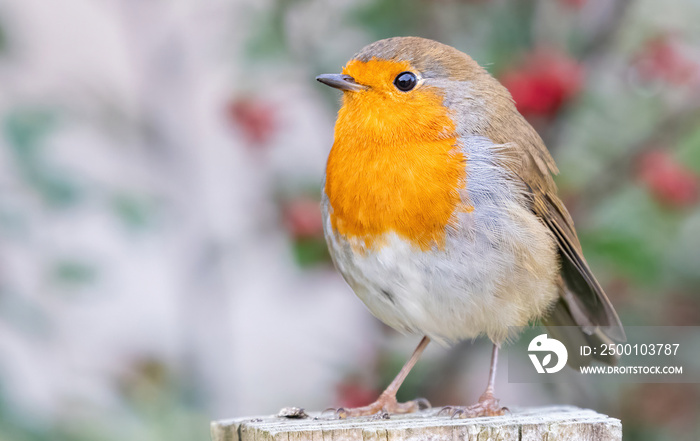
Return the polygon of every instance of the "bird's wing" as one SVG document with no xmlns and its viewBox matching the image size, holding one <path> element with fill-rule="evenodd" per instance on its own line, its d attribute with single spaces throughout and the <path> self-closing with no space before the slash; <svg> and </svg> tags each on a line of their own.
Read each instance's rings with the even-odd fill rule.
<svg viewBox="0 0 700 441">
<path fill-rule="evenodd" d="M 579 348 L 582 346 L 597 347 L 612 343 L 612 340 L 605 335 L 600 328 L 592 333 L 588 334 L 580 331 L 577 327 L 578 323 L 574 320 L 565 300 L 561 297 L 556 303 L 553 309 L 543 321 L 550 335 L 561 342 L 566 346 L 569 355 L 566 364 L 575 369 L 578 369 L 582 366 L 587 366 L 591 364 L 593 359 L 612 366 L 617 365 L 620 357 L 609 352 L 607 353 L 600 351 L 593 352 L 590 356 L 582 356 Z"/>
<path fill-rule="evenodd" d="M 531 201 L 531 209 L 550 230 L 557 241 L 561 258 L 561 275 L 567 287 L 562 291 L 562 296 L 574 321 L 588 334 L 592 334 L 599 328 L 606 335 L 614 340 L 623 341 L 627 339 L 617 314 L 602 288 L 592 273 L 586 261 L 570 215 L 556 193 L 557 191 L 552 175 L 558 173 L 558 169 L 540 137 L 519 113 L 515 112 L 515 118 L 509 118 L 509 130 L 494 130 L 491 134 L 494 141 L 512 146 L 507 153 L 510 158 L 506 166 L 524 183 Z M 516 139 L 497 139 L 502 133 L 518 134 Z"/>
</svg>

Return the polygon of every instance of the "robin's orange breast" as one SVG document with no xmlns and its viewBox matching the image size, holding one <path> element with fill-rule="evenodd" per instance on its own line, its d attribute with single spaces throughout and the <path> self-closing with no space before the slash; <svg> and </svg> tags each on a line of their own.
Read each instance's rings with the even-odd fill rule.
<svg viewBox="0 0 700 441">
<path fill-rule="evenodd" d="M 454 122 L 448 109 L 442 105 L 443 99 L 440 89 L 426 87 L 414 90 L 410 95 L 371 87 L 365 91 L 345 94 L 335 129 L 335 140 L 327 162 L 325 191 L 331 207 L 330 214 L 331 225 L 335 232 L 349 239 L 358 239 L 367 249 L 381 248 L 381 239 L 385 233 L 393 232 L 422 250 L 444 247 L 446 230 L 454 218 L 453 214 L 460 205 L 460 189 L 464 188 L 466 179 L 465 157 L 457 141 Z M 379 60 L 365 62 L 353 61 L 343 70 L 362 84 L 385 84 L 375 77 L 381 75 L 391 78 L 410 67 L 407 63 Z"/>
</svg>

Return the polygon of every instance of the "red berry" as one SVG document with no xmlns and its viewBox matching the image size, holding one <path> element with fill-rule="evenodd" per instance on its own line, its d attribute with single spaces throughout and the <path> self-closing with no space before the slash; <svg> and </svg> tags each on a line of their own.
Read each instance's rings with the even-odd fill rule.
<svg viewBox="0 0 700 441">
<path fill-rule="evenodd" d="M 576 9 L 580 9 L 586 4 L 587 0 L 559 0 L 560 2 L 566 6 Z"/>
<path fill-rule="evenodd" d="M 700 82 L 700 63 L 693 61 L 680 40 L 668 34 L 664 34 L 649 40 L 640 52 L 634 58 L 633 64 L 641 77 L 644 81 L 662 80 L 675 85 L 691 84 Z"/>
<path fill-rule="evenodd" d="M 338 401 L 340 407 L 349 408 L 361 407 L 371 403 L 378 397 L 379 393 L 376 391 L 361 384 L 359 380 L 350 379 L 337 385 L 336 389 L 338 396 Z"/>
<path fill-rule="evenodd" d="M 309 197 L 301 197 L 287 202 L 283 205 L 283 218 L 286 228 L 294 238 L 306 238 L 319 237 L 323 235 L 323 230 L 322 217 L 320 209 L 320 202 Z"/>
<path fill-rule="evenodd" d="M 250 98 L 241 98 L 233 101 L 227 106 L 227 114 L 229 119 L 235 126 L 240 128 L 250 143 L 260 145 L 268 143 L 274 134 L 277 127 L 275 110 L 271 104 Z"/>
<path fill-rule="evenodd" d="M 654 197 L 662 204 L 676 208 L 682 208 L 691 206 L 697 202 L 700 194 L 700 179 L 693 171 L 680 164 L 666 152 L 662 150 L 655 150 L 644 154 L 640 160 L 638 174 L 641 181 L 647 186 Z"/>
<path fill-rule="evenodd" d="M 555 115 L 564 103 L 576 95 L 581 88 L 583 80 L 583 71 L 580 65 L 568 56 L 544 49 L 539 49 L 529 54 L 524 63 L 503 75 L 502 82 L 510 91 L 519 111 L 526 117 L 539 116 L 551 117 Z"/>
</svg>

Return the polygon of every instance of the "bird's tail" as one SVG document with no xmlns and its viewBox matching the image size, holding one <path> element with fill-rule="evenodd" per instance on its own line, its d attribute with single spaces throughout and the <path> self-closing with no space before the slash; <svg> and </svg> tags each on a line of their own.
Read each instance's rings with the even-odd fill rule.
<svg viewBox="0 0 700 441">
<path fill-rule="evenodd" d="M 552 311 L 543 321 L 552 337 L 562 342 L 567 349 L 568 353 L 567 365 L 575 369 L 579 369 L 579 367 L 591 365 L 592 358 L 612 366 L 617 365 L 619 357 L 610 355 L 601 355 L 600 345 L 612 343 L 614 342 L 599 329 L 594 329 L 590 334 L 583 330 L 575 321 L 564 300 L 560 298 Z M 588 356 L 581 356 L 579 348 L 584 345 L 599 349 Z"/>
</svg>

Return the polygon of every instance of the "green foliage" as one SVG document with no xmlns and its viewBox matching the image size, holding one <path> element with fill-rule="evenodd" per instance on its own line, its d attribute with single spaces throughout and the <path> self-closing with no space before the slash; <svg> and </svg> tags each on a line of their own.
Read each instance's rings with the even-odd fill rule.
<svg viewBox="0 0 700 441">
<path fill-rule="evenodd" d="M 510 4 L 504 3 L 494 6 L 490 14 L 486 15 L 483 19 L 491 23 L 498 23 L 498 26 L 490 26 L 491 31 L 485 40 L 490 55 L 489 59 L 492 65 L 488 70 L 494 75 L 499 76 L 504 69 L 512 65 L 520 54 L 533 46 L 532 19 L 534 12 L 534 2 L 527 0 Z"/>
<path fill-rule="evenodd" d="M 275 0 L 271 8 L 261 13 L 253 15 L 256 22 L 255 31 L 247 43 L 247 55 L 253 60 L 267 58 L 272 59 L 287 55 L 289 37 L 287 33 L 286 19 L 290 10 L 306 0 Z"/>
<path fill-rule="evenodd" d="M 46 203 L 53 207 L 64 208 L 72 205 L 79 201 L 81 193 L 77 185 L 62 172 L 45 161 L 44 154 L 44 140 L 58 125 L 58 118 L 55 112 L 48 109 L 25 108 L 15 110 L 5 117 L 3 130 L 9 146 L 16 162 L 18 169 L 28 184 L 40 194 Z"/>
<path fill-rule="evenodd" d="M 7 35 L 5 31 L 5 29 L 1 20 L 0 21 L 0 54 L 1 54 L 6 51 L 8 44 L 7 39 Z"/>
<path fill-rule="evenodd" d="M 120 192 L 113 194 L 110 201 L 113 210 L 116 215 L 123 223 L 128 228 L 134 230 L 140 230 L 150 227 L 154 221 L 155 213 L 155 202 L 140 194 L 132 194 Z"/>
<path fill-rule="evenodd" d="M 367 3 L 356 8 L 350 16 L 351 24 L 358 24 L 370 34 L 370 40 L 399 36 L 411 35 L 437 39 L 449 43 L 465 33 L 479 34 L 484 40 L 485 45 L 473 49 L 479 53 L 471 53 L 477 60 L 482 53 L 488 55 L 487 66 L 492 73 L 497 74 L 505 67 L 512 63 L 515 56 L 532 45 L 531 17 L 534 11 L 534 2 L 529 0 L 512 3 L 481 2 L 426 2 L 422 0 L 382 0 Z M 466 44 L 474 44 L 470 40 Z"/>
<path fill-rule="evenodd" d="M 293 248 L 293 254 L 296 262 L 302 267 L 309 267 L 321 263 L 326 263 L 330 262 L 330 257 L 326 243 L 323 237 L 312 237 L 308 238 L 300 238 L 294 241 Z"/>
<path fill-rule="evenodd" d="M 593 261 L 604 261 L 614 266 L 615 270 L 624 274 L 642 284 L 655 286 L 660 289 L 663 280 L 662 276 L 665 268 L 665 260 L 668 256 L 668 244 L 674 240 L 681 217 L 665 210 L 652 200 L 645 189 L 635 186 L 629 186 L 623 191 L 605 200 L 598 209 L 592 226 L 580 232 L 580 237 L 588 258 Z"/>
<path fill-rule="evenodd" d="M 694 127 L 684 136 L 682 136 L 678 143 L 677 150 L 678 159 L 687 167 L 693 170 L 700 175 L 700 123 Z M 698 121 L 700 121 L 700 114 L 697 113 Z"/>
<path fill-rule="evenodd" d="M 38 338 L 45 338 L 50 335 L 51 327 L 50 317 L 42 308 L 18 292 L 9 287 L 0 287 L 0 319 L 4 323 L 9 324 L 12 329 L 20 331 L 23 335 Z M 2 398 L 2 384 L 0 384 L 0 401 Z M 2 364 L 0 361 L 0 375 L 2 372 Z"/>
<path fill-rule="evenodd" d="M 93 265 L 83 261 L 75 259 L 61 259 L 54 264 L 51 273 L 51 279 L 60 285 L 75 287 L 81 286 L 89 284 L 95 280 L 97 276 L 97 270 Z"/>
<path fill-rule="evenodd" d="M 367 3 L 357 8 L 349 18 L 367 29 L 372 35 L 372 39 L 378 39 L 406 35 L 407 29 L 420 36 L 426 33 L 426 23 L 431 21 L 433 8 L 421 0 L 380 0 Z"/>
</svg>

